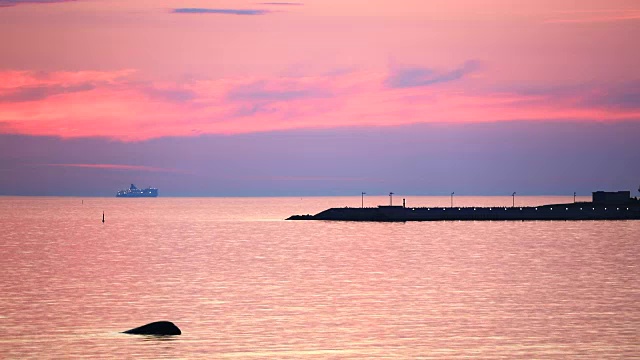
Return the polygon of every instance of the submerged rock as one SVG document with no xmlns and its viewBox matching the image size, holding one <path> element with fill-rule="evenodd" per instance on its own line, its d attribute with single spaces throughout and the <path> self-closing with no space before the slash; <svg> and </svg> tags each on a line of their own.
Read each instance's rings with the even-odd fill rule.
<svg viewBox="0 0 640 360">
<path fill-rule="evenodd" d="M 132 329 L 122 332 L 127 334 L 150 335 L 156 335 L 160 336 L 169 335 L 181 335 L 181 331 L 176 325 L 171 322 L 167 321 L 160 321 L 151 323 Z"/>
</svg>

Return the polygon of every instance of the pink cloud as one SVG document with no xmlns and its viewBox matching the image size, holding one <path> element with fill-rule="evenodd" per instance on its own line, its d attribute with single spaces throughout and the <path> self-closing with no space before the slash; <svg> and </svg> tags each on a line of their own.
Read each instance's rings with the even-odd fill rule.
<svg viewBox="0 0 640 360">
<path fill-rule="evenodd" d="M 545 23 L 601 23 L 610 22 L 627 21 L 640 20 L 640 10 L 596 10 L 592 11 L 565 11 L 561 16 L 546 20 Z"/>
<path fill-rule="evenodd" d="M 186 136 L 202 134 L 232 134 L 308 128 L 330 128 L 356 126 L 390 126 L 414 123 L 490 122 L 512 120 L 556 120 L 607 121 L 640 119 L 640 105 L 625 100 L 625 106 L 610 106 L 616 99 L 594 100 L 594 95 L 605 97 L 616 92 L 609 88 L 595 86 L 579 88 L 559 94 L 551 91 L 532 94 L 491 90 L 486 87 L 472 87 L 475 73 L 457 81 L 428 82 L 430 86 L 422 86 L 420 82 L 407 87 L 388 87 L 388 79 L 394 74 L 385 72 L 354 72 L 319 76 L 262 78 L 252 77 L 177 82 L 146 82 L 136 79 L 134 70 L 109 72 L 58 72 L 43 74 L 15 71 L 0 72 L 0 128 L 2 132 L 67 137 L 104 137 L 132 141 L 169 136 Z M 629 93 L 620 92 L 621 96 L 629 97 Z"/>
<path fill-rule="evenodd" d="M 23 4 L 45 4 L 58 3 L 74 1 L 76 0 L 0 0 L 0 7 L 8 7 L 15 6 Z"/>
<path fill-rule="evenodd" d="M 181 173 L 181 171 L 174 169 L 156 167 L 148 166 L 132 165 L 114 164 L 67 164 L 62 163 L 60 164 L 40 164 L 41 166 L 62 167 L 85 168 L 95 169 L 118 170 L 129 170 L 151 172 L 162 172 L 177 173 Z"/>
<path fill-rule="evenodd" d="M 242 179 L 256 180 L 260 180 L 287 181 L 328 181 L 351 182 L 366 182 L 379 181 L 379 179 L 375 179 L 362 177 L 341 177 L 319 176 L 253 176 L 251 177 L 242 177 Z"/>
</svg>

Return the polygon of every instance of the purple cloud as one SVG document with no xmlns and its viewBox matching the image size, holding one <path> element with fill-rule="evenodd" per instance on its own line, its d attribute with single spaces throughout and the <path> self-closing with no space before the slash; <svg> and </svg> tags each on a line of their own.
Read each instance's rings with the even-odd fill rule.
<svg viewBox="0 0 640 360">
<path fill-rule="evenodd" d="M 222 9 L 200 8 L 177 8 L 172 10 L 172 13 L 187 14 L 210 14 L 233 15 L 265 15 L 271 12 L 267 10 L 257 9 Z"/>
<path fill-rule="evenodd" d="M 132 165 L 126 164 L 97 164 L 93 163 L 87 164 L 75 164 L 55 163 L 53 164 L 34 164 L 34 166 L 66 167 L 77 168 L 97 169 L 108 170 L 138 171 L 157 172 L 167 172 L 171 173 L 180 171 L 175 169 L 155 167 L 151 166 Z"/>
<path fill-rule="evenodd" d="M 594 91 L 585 97 L 581 104 L 588 106 L 602 107 L 612 109 L 640 109 L 640 80 L 639 80 L 622 83 L 615 86 L 611 86 L 599 91 Z"/>
<path fill-rule="evenodd" d="M 37 101 L 57 95 L 94 90 L 95 85 L 90 83 L 85 83 L 83 84 L 68 86 L 61 86 L 57 85 L 51 86 L 30 86 L 11 89 L 10 92 L 0 93 L 0 103 Z"/>
<path fill-rule="evenodd" d="M 640 173 L 638 165 L 640 122 L 570 122 L 550 121 L 520 121 L 453 125 L 447 126 L 424 124 L 393 127 L 366 127 L 318 130 L 301 130 L 233 135 L 206 135 L 190 137 L 170 137 L 130 143 L 101 138 L 64 139 L 49 137 L 0 134 L 0 171 L 10 175 L 0 177 L 0 195 L 89 195 L 114 196 L 117 190 L 131 183 L 157 186 L 163 196 L 246 196 L 335 195 L 384 194 L 392 191 L 402 194 L 447 195 L 454 191 L 458 194 L 482 195 L 545 194 L 588 195 L 593 190 L 635 190 Z"/>
<path fill-rule="evenodd" d="M 299 6 L 304 5 L 303 3 L 293 2 L 264 2 L 259 4 L 263 5 L 267 5 L 284 6 Z"/>
<path fill-rule="evenodd" d="M 143 87 L 143 92 L 149 96 L 160 100 L 172 102 L 186 102 L 195 99 L 197 95 L 192 91 L 178 88 L 166 89 L 157 88 L 152 86 Z"/>
<path fill-rule="evenodd" d="M 331 96 L 328 92 L 322 89 L 314 87 L 301 87 L 294 84 L 283 89 L 276 89 L 272 88 L 264 81 L 257 82 L 237 87 L 229 92 L 227 96 L 230 100 L 239 101 L 262 101 L 266 102 L 285 101 L 308 98 L 321 98 Z"/>
<path fill-rule="evenodd" d="M 76 1 L 74 0 L 0 0 L 0 7 L 10 7 L 22 4 L 41 4 L 58 3 Z"/>
<path fill-rule="evenodd" d="M 592 83 L 587 83 L 571 85 L 562 85 L 550 87 L 521 87 L 502 88 L 498 90 L 512 92 L 523 95 L 531 95 L 557 99 L 563 99 L 577 103 L 580 107 L 591 108 L 601 108 L 617 110 L 629 110 L 640 109 L 640 80 L 632 80 L 623 82 L 610 84 Z"/>
<path fill-rule="evenodd" d="M 386 81 L 386 86 L 393 88 L 404 88 L 428 86 L 439 83 L 443 83 L 458 80 L 473 72 L 477 71 L 480 67 L 480 62 L 475 60 L 465 61 L 460 67 L 450 71 L 439 71 L 431 68 L 419 67 L 404 67 L 396 69 L 389 77 Z"/>
</svg>

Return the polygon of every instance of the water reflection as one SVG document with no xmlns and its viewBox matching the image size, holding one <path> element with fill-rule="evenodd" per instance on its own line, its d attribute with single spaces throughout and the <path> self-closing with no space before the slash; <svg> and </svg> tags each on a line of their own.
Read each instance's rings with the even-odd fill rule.
<svg viewBox="0 0 640 360">
<path fill-rule="evenodd" d="M 336 358 L 347 359 L 380 358 L 502 359 L 629 358 L 640 354 L 637 329 L 640 322 L 638 253 L 640 222 L 478 222 L 386 223 L 282 222 L 290 214 L 312 212 L 353 201 L 359 207 L 360 197 L 349 198 L 291 199 L 131 199 L 89 199 L 80 207 L 70 198 L 7 198 L 0 203 L 0 225 L 2 262 L 0 323 L 5 330 L 0 347 L 7 358 L 67 358 L 71 357 L 144 358 Z M 176 338 L 119 334 L 132 325 L 163 319 L 175 321 L 184 333 Z M 460 199 L 478 205 L 497 204 L 504 199 Z M 429 206 L 445 199 L 410 199 Z M 546 199 L 529 199 L 534 203 L 545 203 Z M 109 221 L 101 223 L 102 209 Z"/>
<path fill-rule="evenodd" d="M 176 341 L 180 340 L 179 336 L 173 335 L 131 335 L 138 337 L 142 339 L 142 341 L 161 342 L 167 342 Z"/>
</svg>

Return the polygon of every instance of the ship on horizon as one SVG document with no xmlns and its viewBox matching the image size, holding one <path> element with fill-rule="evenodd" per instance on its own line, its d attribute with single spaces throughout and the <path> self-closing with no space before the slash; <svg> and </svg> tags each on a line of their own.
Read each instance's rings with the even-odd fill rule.
<svg viewBox="0 0 640 360">
<path fill-rule="evenodd" d="M 130 197 L 134 198 L 147 197 L 158 197 L 158 189 L 149 187 L 144 189 L 139 189 L 133 184 L 131 184 L 129 189 L 121 190 L 117 191 L 116 197 Z"/>
</svg>

